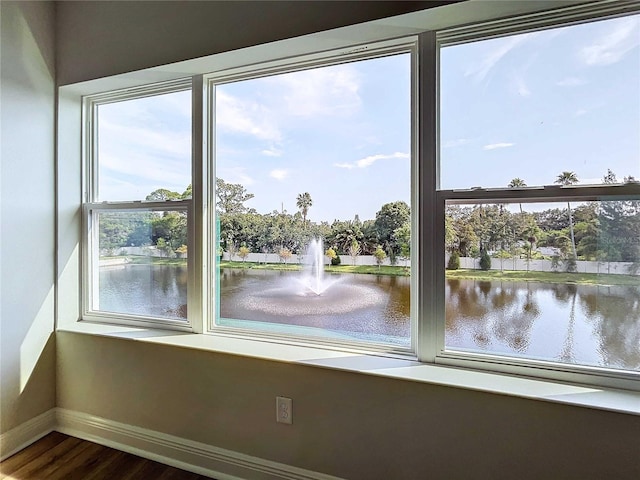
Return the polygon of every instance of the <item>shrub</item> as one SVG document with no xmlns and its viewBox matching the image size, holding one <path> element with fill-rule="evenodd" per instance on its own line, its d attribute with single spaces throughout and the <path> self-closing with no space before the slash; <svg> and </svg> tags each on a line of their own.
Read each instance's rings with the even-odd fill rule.
<svg viewBox="0 0 640 480">
<path fill-rule="evenodd" d="M 577 270 L 577 266 L 576 259 L 573 257 L 568 257 L 568 258 L 564 260 L 565 268 L 566 272 L 570 272 L 570 273 L 578 271 Z"/>
<path fill-rule="evenodd" d="M 379 270 L 381 265 L 382 264 L 387 256 L 386 252 L 379 246 L 378 246 L 374 252 L 373 255 L 375 258 L 378 265 Z"/>
<path fill-rule="evenodd" d="M 284 247 L 283 247 L 278 251 L 278 255 L 280 259 L 280 260 L 286 264 L 289 258 L 291 258 L 293 254 L 292 253 L 288 248 Z"/>
<path fill-rule="evenodd" d="M 480 256 L 480 269 L 485 271 L 490 269 L 491 267 L 491 258 L 487 252 L 486 250 L 483 250 Z"/>
<path fill-rule="evenodd" d="M 331 258 L 331 265 L 332 265 L 336 266 L 341 264 L 341 260 L 339 255 L 337 254 L 336 253 L 335 257 Z"/>
<path fill-rule="evenodd" d="M 238 252 L 238 255 L 242 260 L 244 263 L 246 259 L 251 252 L 249 248 L 244 245 L 242 246 L 241 246 Z"/>
<path fill-rule="evenodd" d="M 460 257 L 457 251 L 454 251 L 450 256 L 447 265 L 447 269 L 450 270 L 456 270 L 460 268 Z"/>
</svg>

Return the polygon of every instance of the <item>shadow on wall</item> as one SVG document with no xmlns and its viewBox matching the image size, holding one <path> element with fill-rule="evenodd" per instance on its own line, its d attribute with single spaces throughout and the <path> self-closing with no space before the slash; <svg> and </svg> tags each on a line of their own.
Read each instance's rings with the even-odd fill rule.
<svg viewBox="0 0 640 480">
<path fill-rule="evenodd" d="M 0 282 L 1 327 L 0 366 L 0 432 L 4 433 L 54 407 L 56 384 L 55 372 L 56 354 L 54 332 L 55 193 L 54 188 L 55 142 L 55 6 L 53 2 L 4 2 L 0 3 L 1 15 L 1 48 L 0 57 L 2 117 L 2 186 L 0 203 L 2 210 L 2 240 Z"/>
</svg>

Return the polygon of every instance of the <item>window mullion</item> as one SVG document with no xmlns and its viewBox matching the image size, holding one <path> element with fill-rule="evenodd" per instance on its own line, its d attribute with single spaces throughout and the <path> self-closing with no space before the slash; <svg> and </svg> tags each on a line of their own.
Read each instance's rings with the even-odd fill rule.
<svg viewBox="0 0 640 480">
<path fill-rule="evenodd" d="M 418 258 L 419 264 L 417 270 L 418 282 L 418 316 L 417 349 L 418 357 L 421 361 L 430 362 L 435 361 L 439 344 L 445 340 L 437 338 L 444 332 L 440 313 L 443 309 L 442 300 L 444 296 L 440 291 L 445 283 L 438 279 L 444 268 L 444 256 L 438 253 L 443 251 L 443 241 L 444 215 L 439 219 L 436 201 L 436 189 L 438 181 L 438 173 L 437 164 L 438 160 L 437 141 L 438 134 L 437 115 L 437 48 L 435 32 L 427 32 L 419 36 L 418 47 L 418 167 L 419 200 L 418 207 Z"/>
<path fill-rule="evenodd" d="M 206 238 L 207 224 L 208 224 L 205 212 L 206 185 L 204 181 L 206 177 L 207 165 L 203 158 L 204 154 L 204 121 L 205 96 L 203 90 L 203 75 L 195 75 L 192 80 L 192 198 L 190 214 L 192 219 L 189 226 L 188 245 L 188 251 L 193 253 L 188 256 L 188 270 L 189 274 L 188 287 L 188 319 L 195 333 L 203 333 L 207 309 L 203 307 L 206 284 L 205 273 L 207 269 L 205 260 L 204 247 L 207 243 Z"/>
</svg>

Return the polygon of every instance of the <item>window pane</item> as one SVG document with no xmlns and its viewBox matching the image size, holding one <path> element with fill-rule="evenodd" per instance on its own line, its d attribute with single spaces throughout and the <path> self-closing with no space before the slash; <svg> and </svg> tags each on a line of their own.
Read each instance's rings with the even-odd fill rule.
<svg viewBox="0 0 640 480">
<path fill-rule="evenodd" d="M 99 266 L 94 271 L 93 311 L 186 320 L 187 314 L 187 211 L 149 211 L 127 212 L 110 211 L 93 214 L 98 226 L 98 251 L 94 253 L 94 264 Z"/>
<path fill-rule="evenodd" d="M 440 119 L 441 189 L 483 187 L 531 186 L 558 183 L 599 184 L 609 171 L 616 173 L 615 181 L 622 182 L 630 177 L 640 180 L 640 56 L 637 51 L 640 34 L 640 15 L 625 17 L 444 47 L 440 59 Z"/>
<path fill-rule="evenodd" d="M 191 184 L 191 90 L 98 105 L 97 109 L 98 201 L 120 201 L 145 200 L 155 191 L 157 197 L 148 199 L 162 200 L 188 194 L 187 186 Z"/>
<path fill-rule="evenodd" d="M 448 205 L 446 220 L 447 271 L 446 276 L 446 323 L 445 344 L 447 349 L 498 354 L 620 369 L 640 370 L 640 196 L 634 199 L 544 204 L 510 204 Z"/>
<path fill-rule="evenodd" d="M 410 290 L 411 104 L 411 56 L 408 53 L 237 82 L 216 86 L 216 188 L 219 231 L 219 297 L 216 324 L 273 332 L 320 336 L 351 341 L 365 340 L 404 346 L 410 346 Z"/>
</svg>

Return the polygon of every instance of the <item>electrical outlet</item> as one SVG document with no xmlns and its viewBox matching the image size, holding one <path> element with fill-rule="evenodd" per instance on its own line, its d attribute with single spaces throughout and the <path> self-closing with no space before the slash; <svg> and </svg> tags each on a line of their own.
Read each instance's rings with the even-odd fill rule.
<svg viewBox="0 0 640 480">
<path fill-rule="evenodd" d="M 292 424 L 292 399 L 284 397 L 276 397 L 276 419 L 277 423 Z"/>
</svg>

